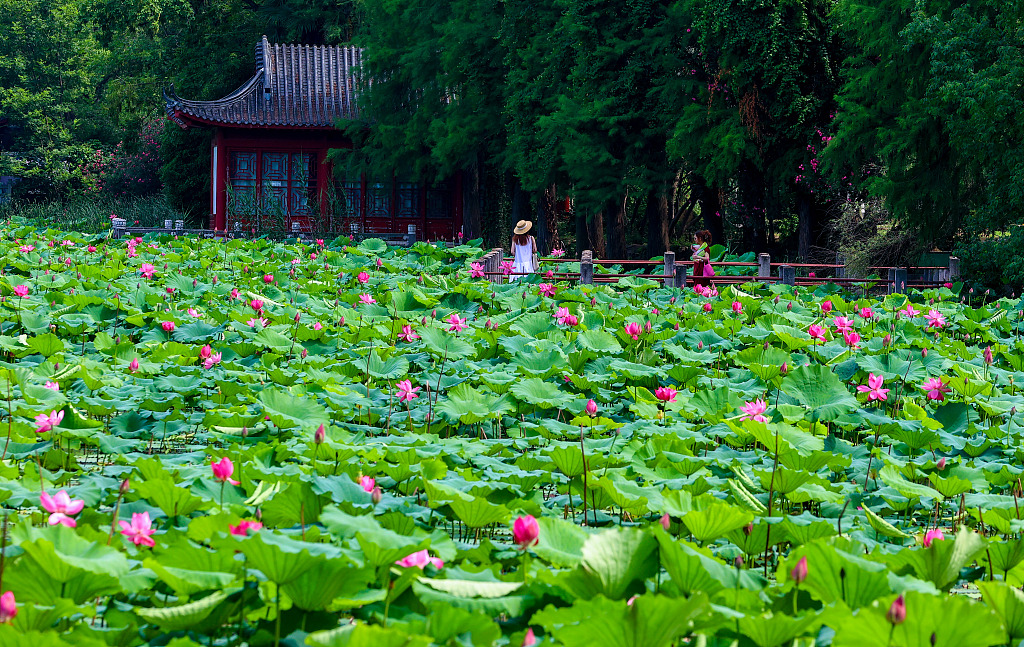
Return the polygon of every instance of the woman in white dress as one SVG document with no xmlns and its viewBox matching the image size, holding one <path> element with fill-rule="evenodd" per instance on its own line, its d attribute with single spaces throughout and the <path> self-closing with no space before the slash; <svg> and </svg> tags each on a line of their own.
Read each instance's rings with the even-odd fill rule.
<svg viewBox="0 0 1024 647">
<path fill-rule="evenodd" d="M 537 250 L 535 238 L 526 234 L 532 227 L 531 221 L 520 220 L 513 231 L 511 251 L 514 258 L 511 280 L 517 280 L 524 273 L 532 273 L 537 271 Z"/>
</svg>

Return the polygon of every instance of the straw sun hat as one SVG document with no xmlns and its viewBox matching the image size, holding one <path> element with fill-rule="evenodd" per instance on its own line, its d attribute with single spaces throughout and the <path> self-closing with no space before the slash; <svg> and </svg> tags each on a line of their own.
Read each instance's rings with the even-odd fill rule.
<svg viewBox="0 0 1024 647">
<path fill-rule="evenodd" d="M 514 234 L 519 235 L 526 234 L 530 230 L 532 226 L 532 222 L 524 220 L 518 221 L 514 230 Z"/>
</svg>

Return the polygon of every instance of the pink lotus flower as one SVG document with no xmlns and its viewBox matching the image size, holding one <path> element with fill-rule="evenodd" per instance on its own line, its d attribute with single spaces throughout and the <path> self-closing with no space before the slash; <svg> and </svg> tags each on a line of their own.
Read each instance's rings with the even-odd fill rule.
<svg viewBox="0 0 1024 647">
<path fill-rule="evenodd" d="M 230 299 L 235 300 L 239 298 L 239 293 L 237 289 L 238 288 L 233 288 L 230 293 Z"/>
<path fill-rule="evenodd" d="M 129 365 L 129 368 L 131 373 L 135 373 L 139 368 L 139 363 L 137 358 L 133 358 L 133 359 Z"/>
<path fill-rule="evenodd" d="M 48 414 L 39 414 L 34 418 L 37 426 L 36 433 L 39 434 L 48 432 L 60 424 L 64 417 L 64 413 L 63 409 L 58 411 L 52 411 Z"/>
<path fill-rule="evenodd" d="M 833 319 L 833 326 L 836 328 L 837 332 L 844 333 L 852 331 L 853 324 L 852 320 L 842 316 L 838 316 Z"/>
<path fill-rule="evenodd" d="M 170 295 L 174 294 L 175 290 L 175 288 L 171 287 L 166 287 L 165 289 L 166 293 Z"/>
<path fill-rule="evenodd" d="M 444 562 L 438 558 L 429 556 L 428 550 L 425 549 L 414 553 L 400 560 L 396 561 L 396 565 L 409 568 L 412 567 L 424 568 L 428 563 L 433 565 L 439 569 L 443 568 Z"/>
<path fill-rule="evenodd" d="M 315 322 L 312 327 L 313 327 L 313 330 L 318 331 L 322 330 L 323 325 L 319 322 Z"/>
<path fill-rule="evenodd" d="M 624 325 L 624 329 L 625 333 L 630 336 L 634 340 L 638 340 L 642 330 L 640 324 L 636 322 L 630 322 Z"/>
<path fill-rule="evenodd" d="M 908 303 L 904 309 L 900 311 L 909 318 L 913 318 L 920 315 L 919 311 L 912 306 L 914 304 Z"/>
<path fill-rule="evenodd" d="M 208 370 L 222 361 L 222 353 L 218 352 L 213 354 L 205 360 L 204 365 L 204 369 Z"/>
<path fill-rule="evenodd" d="M 187 309 L 187 314 L 192 317 L 195 318 L 200 318 L 201 314 L 194 308 L 191 307 Z"/>
<path fill-rule="evenodd" d="M 819 340 L 823 342 L 826 340 L 825 334 L 826 330 L 823 326 L 817 324 L 813 324 L 809 327 L 808 332 L 811 338 L 815 340 Z"/>
<path fill-rule="evenodd" d="M 925 382 L 921 388 L 927 392 L 927 397 L 929 400 L 942 401 L 945 399 L 944 394 L 949 392 L 950 388 L 946 384 L 941 378 L 931 378 Z"/>
<path fill-rule="evenodd" d="M 943 283 L 943 287 L 950 289 L 954 286 L 953 285 L 951 282 L 945 282 L 947 283 Z"/>
<path fill-rule="evenodd" d="M 861 318 L 869 319 L 874 317 L 873 310 L 869 307 L 862 307 L 858 313 Z"/>
<path fill-rule="evenodd" d="M 376 303 L 375 299 L 369 294 L 364 293 L 359 296 L 359 304 L 367 305 Z"/>
<path fill-rule="evenodd" d="M 539 293 L 543 296 L 551 297 L 552 298 L 555 296 L 557 289 L 554 285 L 547 283 L 541 283 L 539 287 Z"/>
<path fill-rule="evenodd" d="M 576 325 L 578 322 L 575 316 L 571 314 L 567 307 L 560 307 L 553 316 L 557 319 L 559 324 L 564 325 Z"/>
<path fill-rule="evenodd" d="M 96 252 L 97 248 L 95 246 L 91 245 L 89 246 L 88 246 L 87 250 L 89 253 L 93 253 Z"/>
<path fill-rule="evenodd" d="M 734 314 L 741 314 L 743 311 L 743 307 L 741 303 L 737 301 L 734 301 L 731 307 Z"/>
<path fill-rule="evenodd" d="M 677 390 L 671 387 L 658 387 L 655 392 L 655 398 L 664 402 L 674 402 L 677 394 Z"/>
<path fill-rule="evenodd" d="M 868 393 L 868 400 L 873 401 L 877 400 L 882 401 L 887 401 L 887 395 L 890 390 L 882 388 L 884 381 L 882 376 L 869 373 L 868 385 L 857 385 L 857 391 L 863 393 Z"/>
<path fill-rule="evenodd" d="M 943 531 L 939 529 L 931 529 L 926 532 L 923 539 L 923 547 L 928 548 L 932 545 L 933 541 L 937 540 L 941 541 L 945 539 Z"/>
<path fill-rule="evenodd" d="M 161 323 L 161 326 L 164 331 L 169 333 L 175 331 L 176 327 L 175 323 L 171 321 L 165 321 Z"/>
<path fill-rule="evenodd" d="M 370 277 L 368 273 L 363 271 L 358 274 L 357 278 L 358 282 L 363 284 L 368 283 Z"/>
<path fill-rule="evenodd" d="M 264 307 L 264 302 L 258 299 L 253 299 L 249 305 L 254 311 L 258 313 L 262 311 Z"/>
<path fill-rule="evenodd" d="M 267 319 L 263 317 L 257 318 L 250 318 L 245 324 L 254 329 L 258 326 L 264 328 L 270 323 Z"/>
<path fill-rule="evenodd" d="M 550 253 L 551 257 L 557 258 L 561 258 L 565 256 L 566 252 L 562 249 L 552 249 Z"/>
<path fill-rule="evenodd" d="M 928 328 L 941 328 L 945 327 L 947 323 L 944 316 L 938 311 L 934 309 L 930 309 L 928 313 L 925 317 L 928 323 Z"/>
<path fill-rule="evenodd" d="M 705 302 L 702 307 L 703 311 L 706 312 L 712 312 L 713 308 L 712 304 L 709 302 Z"/>
<path fill-rule="evenodd" d="M 325 246 L 324 239 L 316 239 L 315 242 L 317 246 L 323 247 Z"/>
<path fill-rule="evenodd" d="M 470 277 L 475 279 L 478 278 L 485 278 L 484 267 L 482 263 L 476 262 L 472 262 L 470 266 Z"/>
<path fill-rule="evenodd" d="M 514 266 L 511 261 L 501 261 L 500 266 L 500 271 L 506 276 L 511 274 Z"/>
<path fill-rule="evenodd" d="M 272 274 L 266 274 L 263 276 L 263 280 L 265 284 L 269 284 L 274 282 L 274 278 Z"/>
<path fill-rule="evenodd" d="M 744 414 L 740 421 L 751 420 L 766 423 L 768 422 L 767 417 L 763 415 L 767 409 L 767 405 L 766 401 L 759 399 L 743 404 L 741 410 Z"/>
<path fill-rule="evenodd" d="M 155 543 L 151 536 L 155 531 L 152 527 L 151 520 L 147 511 L 142 513 L 133 513 L 131 523 L 124 521 L 120 521 L 121 533 L 136 545 L 143 545 L 151 547 L 155 545 Z"/>
<path fill-rule="evenodd" d="M 398 336 L 398 338 L 409 343 L 413 342 L 415 340 L 420 338 L 418 334 L 415 333 L 411 325 L 403 325 L 402 329 Z"/>
<path fill-rule="evenodd" d="M 457 333 L 462 331 L 467 327 L 466 322 L 467 320 L 459 317 L 457 313 L 453 313 L 444 321 L 450 324 L 448 331 Z"/>
<path fill-rule="evenodd" d="M 539 526 L 537 520 L 531 515 L 526 515 L 515 518 L 512 530 L 514 542 L 523 550 L 537 543 L 539 535 Z"/>
<path fill-rule="evenodd" d="M 19 247 L 19 251 L 23 252 L 24 253 L 29 253 L 35 250 L 35 249 L 34 245 L 28 244 L 27 245 L 23 245 Z"/>
<path fill-rule="evenodd" d="M 372 492 L 375 486 L 375 478 L 368 476 L 361 476 L 359 482 L 360 485 L 364 491 L 368 493 Z"/>
<path fill-rule="evenodd" d="M 857 348 L 858 344 L 861 339 L 860 335 L 855 332 L 844 332 L 843 337 L 846 344 L 851 348 Z"/>
<path fill-rule="evenodd" d="M 586 412 L 592 417 L 596 415 L 598 410 L 598 405 L 593 399 L 589 399 L 585 407 Z"/>
<path fill-rule="evenodd" d="M 28 286 L 22 285 L 18 285 L 13 288 L 13 291 L 18 297 L 23 298 L 27 297 L 29 293 L 29 289 Z"/>
<path fill-rule="evenodd" d="M 660 524 L 665 531 L 669 531 L 671 524 L 671 518 L 668 513 L 664 513 L 659 520 Z"/>
<path fill-rule="evenodd" d="M 66 491 L 62 489 L 52 497 L 45 492 L 41 492 L 40 497 L 40 502 L 42 506 L 46 511 L 51 513 L 48 519 L 48 524 L 52 526 L 60 524 L 72 528 L 76 527 L 76 522 L 72 517 L 80 512 L 84 506 L 84 501 L 80 500 L 72 500 Z"/>
<path fill-rule="evenodd" d="M 239 481 L 234 480 L 230 478 L 234 470 L 233 462 L 227 456 L 223 456 L 220 461 L 214 461 L 211 465 L 212 472 L 214 477 L 217 481 L 230 483 L 232 485 L 240 485 Z"/>
<path fill-rule="evenodd" d="M 58 383 L 52 381 L 48 381 L 44 384 L 44 388 L 59 392 L 60 391 L 60 387 Z"/>
<path fill-rule="evenodd" d="M 14 591 L 8 591 L 0 595 L 0 624 L 10 623 L 13 618 L 17 615 L 17 606 Z"/>
<path fill-rule="evenodd" d="M 833 305 L 831 300 L 826 300 L 820 305 L 821 311 L 825 314 L 827 314 L 833 310 Z"/>
<path fill-rule="evenodd" d="M 208 358 L 212 355 L 212 350 L 211 345 L 207 344 L 200 348 L 199 354 L 199 358 L 204 360 Z"/>
<path fill-rule="evenodd" d="M 229 524 L 229 530 L 231 535 L 240 536 L 248 536 L 250 530 L 254 532 L 259 531 L 263 526 L 262 522 L 257 521 L 241 520 L 238 525 L 233 525 Z"/>
<path fill-rule="evenodd" d="M 383 265 L 383 263 L 382 259 L 378 258 L 377 258 L 375 262 L 375 264 L 377 268 L 381 268 Z"/>
<path fill-rule="evenodd" d="M 147 279 L 152 279 L 156 270 L 155 266 L 149 263 L 145 263 L 140 266 L 140 271 L 143 277 Z"/>
<path fill-rule="evenodd" d="M 396 384 L 398 390 L 397 393 L 398 400 L 401 402 L 408 402 L 414 399 L 418 398 L 417 392 L 422 389 L 419 387 L 413 387 L 410 380 L 403 380 Z"/>
</svg>

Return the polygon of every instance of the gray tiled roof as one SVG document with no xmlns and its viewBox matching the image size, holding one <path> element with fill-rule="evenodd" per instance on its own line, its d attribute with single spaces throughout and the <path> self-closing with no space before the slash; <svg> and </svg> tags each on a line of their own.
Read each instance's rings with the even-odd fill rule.
<svg viewBox="0 0 1024 647">
<path fill-rule="evenodd" d="M 354 47 L 342 47 L 270 44 L 265 35 L 256 47 L 256 74 L 240 88 L 221 99 L 210 101 L 197 101 L 179 98 L 172 87 L 164 93 L 167 116 L 185 128 L 190 117 L 200 122 L 229 125 L 312 127 L 332 127 L 336 118 L 357 118 L 355 76 L 360 64 L 362 50 Z"/>
</svg>

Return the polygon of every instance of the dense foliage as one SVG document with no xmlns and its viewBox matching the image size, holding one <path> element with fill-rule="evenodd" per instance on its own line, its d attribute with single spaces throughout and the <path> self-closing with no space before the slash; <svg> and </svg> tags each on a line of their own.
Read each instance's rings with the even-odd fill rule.
<svg viewBox="0 0 1024 647">
<path fill-rule="evenodd" d="M 500 284 L 479 277 L 477 247 L 390 249 L 379 241 L 290 244 L 172 238 L 120 241 L 22 227 L 4 230 L 0 386 L 7 431 L 0 460 L 0 490 L 7 541 L 0 566 L 0 639 L 5 646 L 170 644 L 447 645 L 535 644 L 669 646 L 695 635 L 703 645 L 787 645 L 995 645 L 1024 639 L 1020 515 L 1021 305 L 1004 300 L 977 308 L 954 297 L 957 285 L 907 296 L 849 300 L 828 286 L 812 291 L 754 284 L 700 292 L 664 288 L 635 276 L 595 286 L 568 285 L 542 277 Z M 947 594 L 969 584 L 982 600 Z"/>
<path fill-rule="evenodd" d="M 0 121 L 0 174 L 26 178 L 16 189 L 24 198 L 66 198 L 97 187 L 85 170 L 97 155 L 139 155 L 139 132 L 162 115 L 160 90 L 173 83 L 182 96 L 210 99 L 226 95 L 252 74 L 252 46 L 264 32 L 275 42 L 355 43 L 366 47 L 366 74 L 375 82 L 360 95 L 369 122 L 340 124 L 362 147 L 356 155 L 339 151 L 335 159 L 347 168 L 430 181 L 464 172 L 466 231 L 499 243 L 516 220 L 535 217 L 543 249 L 565 240 L 609 258 L 635 254 L 654 256 L 700 227 L 731 248 L 833 263 L 838 246 L 853 247 L 877 236 L 870 225 L 852 242 L 848 220 L 876 221 L 862 211 L 884 207 L 903 232 L 913 232 L 917 245 L 896 244 L 886 252 L 914 265 L 916 251 L 981 240 L 982 255 L 999 255 L 994 238 L 1018 222 L 1022 211 L 1021 108 L 1021 3 L 1004 0 L 825 0 L 752 3 L 735 0 L 647 0 L 596 5 L 570 0 L 495 2 L 491 0 L 316 2 L 305 0 L 1 0 L 0 5 Z M 161 181 L 172 205 L 200 219 L 207 212 L 209 132 L 165 128 L 160 149 Z M 572 211 L 555 208 L 572 198 Z"/>
</svg>

